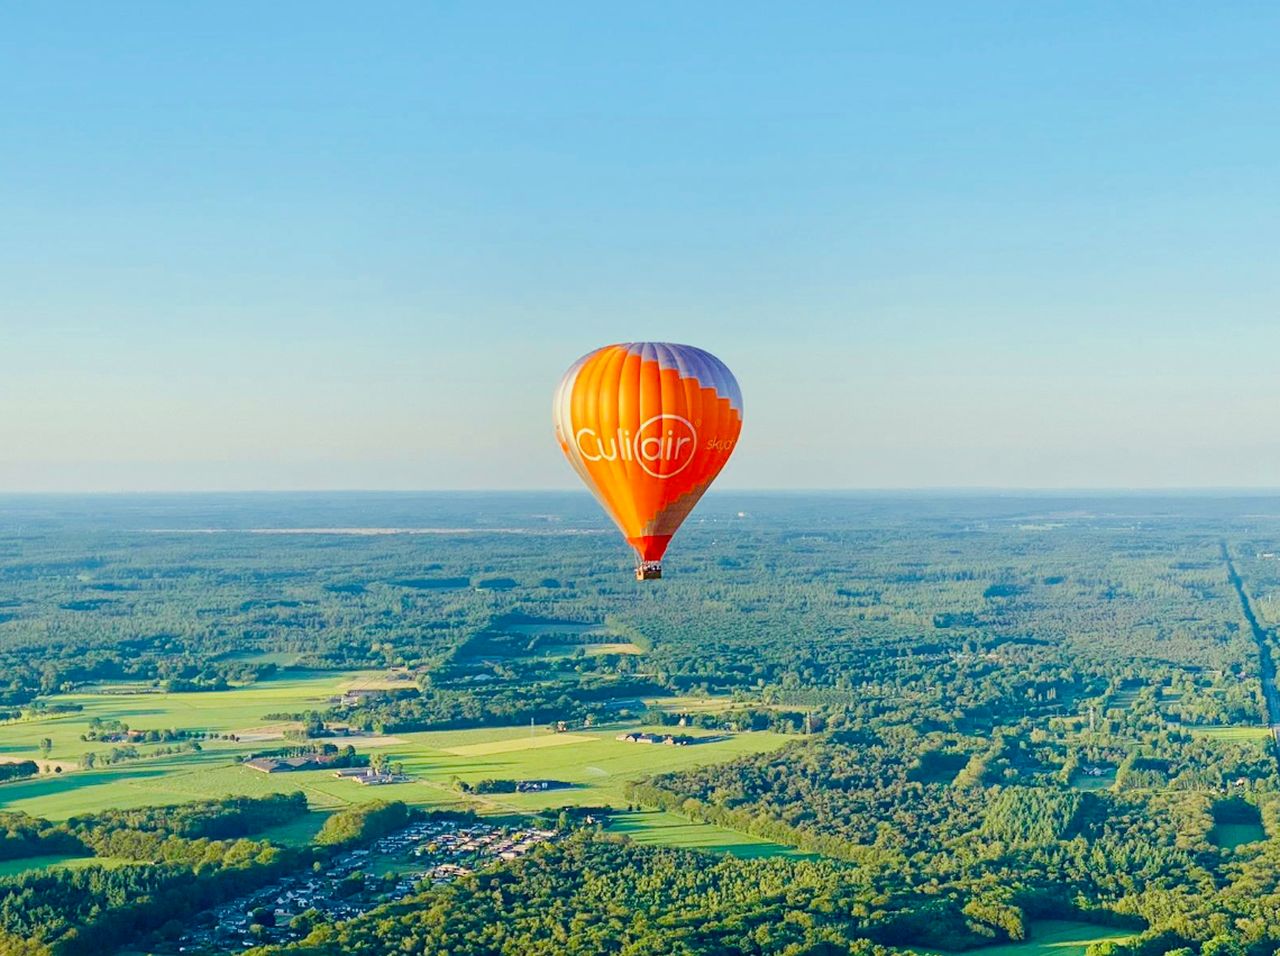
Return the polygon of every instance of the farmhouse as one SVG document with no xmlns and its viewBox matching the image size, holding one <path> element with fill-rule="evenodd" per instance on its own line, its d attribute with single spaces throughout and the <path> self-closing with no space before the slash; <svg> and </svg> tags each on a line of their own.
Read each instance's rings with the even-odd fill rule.
<svg viewBox="0 0 1280 956">
<path fill-rule="evenodd" d="M 386 696 L 388 691 L 381 689 L 360 688 L 348 690 L 339 697 L 331 698 L 330 701 L 348 707 L 357 706 L 371 700 Z"/>
<path fill-rule="evenodd" d="M 373 773 L 371 772 L 361 776 L 356 776 L 349 778 L 362 785 L 384 785 L 388 784 L 409 782 L 411 778 L 405 774 Z"/>
<path fill-rule="evenodd" d="M 382 785 L 386 784 L 408 782 L 412 778 L 403 774 L 381 773 L 375 771 L 369 767 L 340 768 L 334 772 L 334 777 L 337 778 L 350 780 L 362 785 Z"/>
<path fill-rule="evenodd" d="M 322 769 L 331 765 L 341 757 L 337 754 L 310 754 L 301 756 L 285 757 L 261 757 L 245 761 L 244 765 L 252 769 L 269 774 L 281 772 Z"/>
<path fill-rule="evenodd" d="M 246 761 L 244 765 L 252 769 L 269 774 L 279 772 L 287 768 L 283 767 L 281 762 L 273 758 L 257 758 Z"/>
<path fill-rule="evenodd" d="M 660 744 L 668 746 L 685 746 L 695 742 L 695 738 L 684 736 L 665 735 L 637 732 L 617 734 L 615 739 L 624 742 L 646 744 Z"/>
<path fill-rule="evenodd" d="M 521 780 L 516 782 L 516 791 L 521 793 L 538 792 L 570 788 L 572 785 L 563 781 L 555 780 Z"/>
</svg>

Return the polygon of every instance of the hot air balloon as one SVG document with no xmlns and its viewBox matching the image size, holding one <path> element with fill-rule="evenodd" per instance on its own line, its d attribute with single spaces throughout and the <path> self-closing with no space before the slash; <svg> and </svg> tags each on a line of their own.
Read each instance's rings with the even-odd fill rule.
<svg viewBox="0 0 1280 956">
<path fill-rule="evenodd" d="M 637 555 L 637 580 L 661 578 L 661 560 L 674 533 L 724 466 L 737 443 L 742 422 L 742 401 L 738 384 L 729 369 L 711 353 L 686 345 L 647 342 L 607 345 L 584 356 L 569 368 L 555 393 L 553 411 L 557 439 L 567 459 L 622 532 Z"/>
</svg>

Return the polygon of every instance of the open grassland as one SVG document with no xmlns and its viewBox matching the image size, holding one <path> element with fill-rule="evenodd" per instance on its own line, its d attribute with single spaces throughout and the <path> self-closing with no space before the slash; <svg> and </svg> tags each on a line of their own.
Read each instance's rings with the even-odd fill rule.
<svg viewBox="0 0 1280 956">
<path fill-rule="evenodd" d="M 688 769 L 780 747 L 788 738 L 767 731 L 728 736 L 706 734 L 708 742 L 682 747 L 622 742 L 614 739 L 621 726 L 557 734 L 542 728 L 506 727 L 415 733 L 347 742 L 366 752 L 375 745 L 415 778 L 412 782 L 378 787 L 362 786 L 324 771 L 265 774 L 239 764 L 239 758 L 256 749 L 282 745 L 251 734 L 239 741 L 212 739 L 201 741 L 202 750 L 123 762 L 105 767 L 37 777 L 0 785 L 0 808 L 55 819 L 114 808 L 170 804 L 231 794 L 256 796 L 302 790 L 317 812 L 314 817 L 272 835 L 284 842 L 305 843 L 322 824 L 325 811 L 377 799 L 399 799 L 424 808 L 473 809 L 486 813 L 528 812 L 567 805 L 627 807 L 624 784 L 647 774 Z M 38 757 L 41 737 L 53 740 L 52 758 L 75 762 L 87 751 L 107 751 L 113 745 L 80 740 L 93 718 L 122 720 L 135 729 L 195 729 L 221 734 L 271 726 L 266 714 L 324 708 L 329 698 L 353 686 L 374 686 L 385 676 L 374 672 L 289 673 L 253 686 L 226 691 L 177 694 L 143 692 L 121 693 L 118 687 L 58 696 L 56 702 L 82 704 L 83 711 L 0 724 L 0 758 Z M 713 826 L 695 825 L 669 814 L 636 813 L 624 817 L 624 830 L 639 840 L 726 850 L 748 856 L 785 851 L 782 847 Z M 459 780 L 473 785 L 484 779 L 549 779 L 571 784 L 571 788 L 529 793 L 472 796 L 458 790 Z M 664 727 L 626 728 L 663 732 Z"/>
<path fill-rule="evenodd" d="M 1131 938 L 1134 934 L 1128 931 L 1076 921 L 1042 920 L 1032 922 L 1029 927 L 1028 939 L 1024 941 L 983 947 L 968 951 L 986 956 L 1083 956 L 1091 944 L 1106 941 L 1117 941 Z"/>
</svg>

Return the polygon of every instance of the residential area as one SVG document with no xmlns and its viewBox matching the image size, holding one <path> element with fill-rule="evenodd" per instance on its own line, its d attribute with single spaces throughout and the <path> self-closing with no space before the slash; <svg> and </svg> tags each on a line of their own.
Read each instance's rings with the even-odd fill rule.
<svg viewBox="0 0 1280 956">
<path fill-rule="evenodd" d="M 176 942 L 170 952 L 189 954 L 217 953 L 303 937 L 318 923 L 347 920 L 383 903 L 399 899 L 430 885 L 447 882 L 502 860 L 516 860 L 542 843 L 557 839 L 555 830 L 530 828 L 515 829 L 480 823 L 462 825 L 455 821 L 430 820 L 415 823 L 368 846 L 337 856 L 323 872 L 301 872 L 203 914 L 199 925 Z"/>
</svg>

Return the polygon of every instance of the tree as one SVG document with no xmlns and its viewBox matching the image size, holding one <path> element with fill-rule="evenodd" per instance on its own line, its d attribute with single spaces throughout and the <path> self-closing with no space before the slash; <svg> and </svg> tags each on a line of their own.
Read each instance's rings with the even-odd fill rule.
<svg viewBox="0 0 1280 956">
<path fill-rule="evenodd" d="M 1243 950 L 1239 943 L 1227 936 L 1221 935 L 1206 941 L 1201 948 L 1201 956 L 1242 956 Z"/>
</svg>

